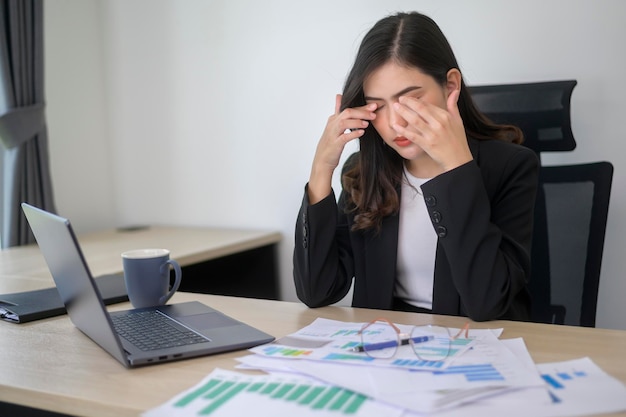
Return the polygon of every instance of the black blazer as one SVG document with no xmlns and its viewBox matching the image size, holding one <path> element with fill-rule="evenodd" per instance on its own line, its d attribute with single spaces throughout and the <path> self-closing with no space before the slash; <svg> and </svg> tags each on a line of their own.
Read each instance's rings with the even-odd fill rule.
<svg viewBox="0 0 626 417">
<path fill-rule="evenodd" d="M 467 316 L 476 321 L 499 319 L 527 320 L 530 316 L 530 298 L 527 288 L 530 271 L 530 255 L 533 215 L 539 164 L 536 154 L 528 148 L 496 140 L 478 140 L 468 139 L 474 160 L 436 177 L 421 186 L 432 224 L 438 235 L 434 276 L 433 313 Z M 353 307 L 391 309 L 396 276 L 399 215 L 385 217 L 379 234 L 369 231 L 351 231 L 354 215 L 345 213 L 345 195 L 343 191 L 337 203 L 333 193 L 315 205 L 309 205 L 306 189 L 295 231 L 294 266 L 294 280 L 298 298 L 310 307 L 326 306 L 340 300 L 348 293 L 354 277 Z"/>
</svg>

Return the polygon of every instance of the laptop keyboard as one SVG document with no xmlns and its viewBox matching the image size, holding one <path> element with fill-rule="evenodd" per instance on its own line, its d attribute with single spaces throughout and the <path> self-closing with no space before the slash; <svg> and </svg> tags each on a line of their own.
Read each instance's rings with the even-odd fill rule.
<svg viewBox="0 0 626 417">
<path fill-rule="evenodd" d="M 151 311 L 133 312 L 119 316 L 111 316 L 115 329 L 120 336 L 126 339 L 141 350 L 146 351 L 189 345 L 209 341 L 207 339 L 190 330 L 176 323 L 172 320 L 158 311 L 150 310 Z"/>
</svg>

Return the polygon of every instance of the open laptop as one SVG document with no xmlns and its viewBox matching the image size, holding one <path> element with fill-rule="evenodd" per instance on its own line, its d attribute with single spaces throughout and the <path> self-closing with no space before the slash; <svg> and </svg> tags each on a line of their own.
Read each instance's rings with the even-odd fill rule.
<svg viewBox="0 0 626 417">
<path fill-rule="evenodd" d="M 127 367 L 132 367 L 248 348 L 273 341 L 274 337 L 198 302 L 189 302 L 149 308 L 135 309 L 109 313 L 106 309 L 99 290 L 91 274 L 69 220 L 24 203 L 22 207 L 55 282 L 59 294 L 74 325 L 110 354 Z M 156 334 L 146 338 L 143 334 L 138 342 L 139 335 L 131 327 L 136 320 L 151 320 L 148 324 L 138 324 L 143 333 L 148 329 Z M 170 337 L 179 337 L 182 333 L 182 340 L 171 341 Z"/>
</svg>

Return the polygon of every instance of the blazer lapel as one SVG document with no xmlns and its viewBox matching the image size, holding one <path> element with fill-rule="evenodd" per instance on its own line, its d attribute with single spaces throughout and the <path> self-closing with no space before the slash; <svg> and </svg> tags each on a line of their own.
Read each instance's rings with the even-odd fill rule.
<svg viewBox="0 0 626 417">
<path fill-rule="evenodd" d="M 395 284 L 397 251 L 399 223 L 399 216 L 398 214 L 385 218 L 379 235 L 369 231 L 365 237 L 364 245 L 365 251 L 365 261 L 366 281 L 368 288 L 367 294 L 371 297 L 367 302 L 375 308 L 391 309 L 393 301 L 393 293 Z"/>
<path fill-rule="evenodd" d="M 451 273 L 449 261 L 444 250 L 438 241 L 437 246 L 435 264 L 435 274 L 433 292 L 433 311 L 440 314 L 458 315 L 460 311 L 464 315 L 459 296 L 451 282 Z M 479 144 L 477 140 L 472 138 L 468 138 L 468 145 L 475 161 L 479 166 L 479 159 L 480 155 L 479 148 Z"/>
</svg>

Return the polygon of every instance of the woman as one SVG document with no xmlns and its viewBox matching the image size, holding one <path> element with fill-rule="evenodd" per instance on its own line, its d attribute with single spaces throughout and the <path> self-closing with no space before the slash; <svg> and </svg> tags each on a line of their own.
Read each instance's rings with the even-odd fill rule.
<svg viewBox="0 0 626 417">
<path fill-rule="evenodd" d="M 532 151 L 518 144 L 524 139 L 516 127 L 494 125 L 476 109 L 467 90 L 454 55 L 444 35 L 431 19 L 419 13 L 400 13 L 380 20 L 364 37 L 341 96 L 337 96 L 335 113 L 329 119 L 317 148 L 296 227 L 294 258 L 294 279 L 298 297 L 310 307 L 324 306 L 341 300 L 348 292 L 354 279 L 353 306 L 469 316 L 473 320 L 509 319 L 528 320 L 530 313 L 530 299 L 527 287 L 534 201 L 537 185 L 538 159 Z M 356 138 L 360 143 L 360 151 L 349 158 L 343 169 L 342 180 L 343 190 L 337 203 L 331 185 L 332 176 L 346 143 Z"/>
</svg>

